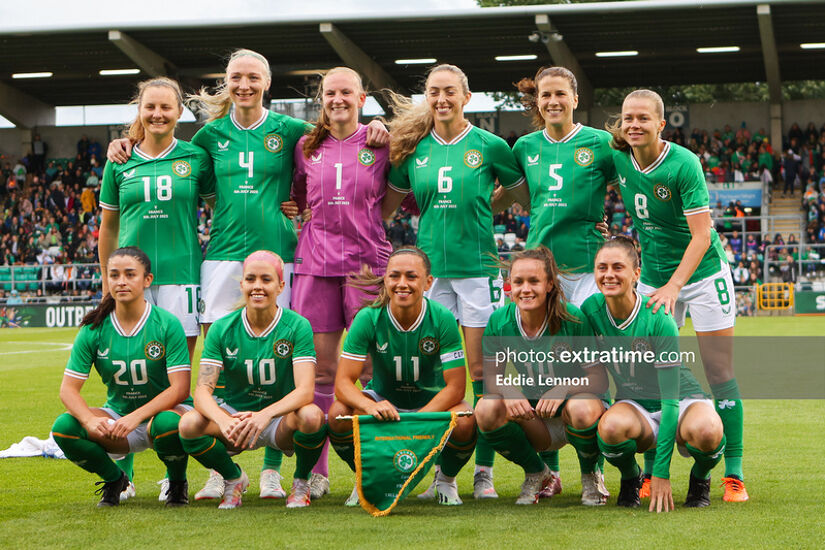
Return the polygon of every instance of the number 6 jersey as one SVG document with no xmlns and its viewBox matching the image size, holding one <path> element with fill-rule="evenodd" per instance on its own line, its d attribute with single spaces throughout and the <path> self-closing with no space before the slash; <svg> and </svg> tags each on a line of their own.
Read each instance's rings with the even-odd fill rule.
<svg viewBox="0 0 825 550">
<path fill-rule="evenodd" d="M 224 398 L 227 404 L 239 411 L 259 411 L 281 399 L 295 388 L 293 364 L 306 361 L 316 363 L 312 331 L 309 321 L 293 311 L 279 307 L 271 324 L 258 336 L 254 335 L 248 321 L 245 308 L 230 313 L 214 323 L 207 334 L 200 363 L 204 365 L 210 364 L 222 370 L 225 382 Z"/>
<path fill-rule="evenodd" d="M 86 325 L 81 328 L 75 340 L 64 375 L 81 380 L 87 380 L 93 364 L 107 387 L 107 398 L 105 406 L 124 416 L 144 405 L 170 386 L 168 374 L 191 371 L 186 338 L 180 321 L 167 311 L 147 303 L 143 315 L 131 334 L 126 334 L 113 312 L 97 327 Z M 183 402 L 191 404 L 191 397 Z"/>
</svg>

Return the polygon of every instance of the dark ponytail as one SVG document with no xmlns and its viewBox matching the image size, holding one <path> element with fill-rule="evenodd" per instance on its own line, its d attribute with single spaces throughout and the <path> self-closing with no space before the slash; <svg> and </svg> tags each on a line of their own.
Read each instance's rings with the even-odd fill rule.
<svg viewBox="0 0 825 550">
<path fill-rule="evenodd" d="M 375 275 L 369 266 L 364 265 L 358 274 L 351 274 L 347 283 L 348 286 L 357 288 L 372 298 L 367 298 L 362 305 L 376 308 L 383 307 L 390 302 L 389 294 L 385 286 L 383 277 Z M 395 250 L 389 257 L 388 262 L 395 256 L 403 254 L 410 254 L 415 255 L 421 258 L 425 268 L 425 276 L 431 275 L 431 262 L 427 255 L 419 248 L 412 246 L 402 246 Z"/>
<path fill-rule="evenodd" d="M 104 296 L 98 306 L 94 309 L 88 312 L 83 318 L 80 324 L 81 327 L 89 325 L 96 329 L 115 309 L 116 302 L 111 293 L 111 288 L 110 292 Z M 134 258 L 144 266 L 146 276 L 151 273 L 151 261 L 147 254 L 137 247 L 132 246 L 115 249 L 110 255 L 109 259 L 119 256 L 126 256 Z M 103 273 L 101 277 L 106 277 L 108 273 Z"/>
</svg>

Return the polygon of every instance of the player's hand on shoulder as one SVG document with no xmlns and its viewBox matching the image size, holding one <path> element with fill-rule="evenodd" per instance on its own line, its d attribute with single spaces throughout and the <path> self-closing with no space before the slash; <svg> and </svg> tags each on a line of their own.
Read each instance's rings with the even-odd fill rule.
<svg viewBox="0 0 825 550">
<path fill-rule="evenodd" d="M 390 135 L 384 124 L 380 120 L 374 119 L 369 123 L 367 128 L 366 143 L 369 147 L 378 148 L 382 148 L 388 145 L 390 140 Z"/>
<path fill-rule="evenodd" d="M 131 155 L 132 143 L 129 138 L 119 138 L 110 142 L 107 151 L 107 158 L 108 160 L 117 164 L 122 164 L 128 161 Z"/>
</svg>

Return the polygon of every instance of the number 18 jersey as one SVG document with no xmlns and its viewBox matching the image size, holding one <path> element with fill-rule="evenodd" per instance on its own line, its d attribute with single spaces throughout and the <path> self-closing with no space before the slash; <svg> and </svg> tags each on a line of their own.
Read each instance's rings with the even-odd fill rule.
<svg viewBox="0 0 825 550">
<path fill-rule="evenodd" d="M 202 254 L 197 235 L 197 213 L 198 197 L 208 198 L 214 196 L 214 184 L 211 160 L 203 149 L 192 144 L 174 139 L 168 149 L 155 158 L 149 157 L 136 145 L 129 160 L 121 165 L 109 161 L 105 167 L 99 203 L 103 209 L 119 212 L 120 223 L 118 246 L 137 246 L 147 254 L 151 261 L 155 285 L 184 285 L 199 284 Z"/>
</svg>

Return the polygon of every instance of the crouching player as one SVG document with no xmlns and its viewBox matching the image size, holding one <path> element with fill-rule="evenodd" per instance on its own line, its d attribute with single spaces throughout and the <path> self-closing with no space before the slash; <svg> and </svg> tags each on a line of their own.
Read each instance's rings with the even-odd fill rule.
<svg viewBox="0 0 825 550">
<path fill-rule="evenodd" d="M 280 257 L 270 251 L 258 251 L 249 255 L 243 263 L 243 276 L 240 284 L 245 307 L 223 317 L 212 325 L 205 342 L 195 394 L 195 408 L 181 418 L 180 435 L 186 451 L 203 465 L 218 472 L 224 478 L 224 490 L 220 510 L 241 506 L 241 496 L 250 483 L 247 475 L 232 460 L 229 454 L 264 446 L 296 455 L 296 466 L 291 493 L 286 502 L 287 508 L 304 507 L 310 504 L 308 479 L 311 469 L 317 460 L 326 437 L 323 412 L 313 404 L 315 354 L 309 322 L 298 314 L 277 305 L 277 299 L 283 288 L 283 263 Z M 221 370 L 225 376 L 224 402 L 219 405 L 212 395 Z"/>
<path fill-rule="evenodd" d="M 464 400 L 467 372 L 456 321 L 446 307 L 423 296 L 433 283 L 429 259 L 422 250 L 412 247 L 401 247 L 390 255 L 384 277 L 375 277 L 367 269 L 353 281 L 355 285 L 378 296 L 374 302 L 357 313 L 346 337 L 336 375 L 335 388 L 337 400 L 329 411 L 330 443 L 342 459 L 355 471 L 352 423 L 348 420 L 336 420 L 339 415 L 366 414 L 385 421 L 399 420 L 399 412 L 469 411 L 471 407 Z M 441 468 L 436 477 L 437 502 L 444 505 L 462 505 L 455 477 L 471 456 L 475 445 L 476 426 L 473 416 L 459 417 L 441 455 Z M 355 387 L 368 354 L 373 358 L 373 378 L 364 391 Z M 357 487 L 346 503 L 349 507 L 358 505 Z"/>
<path fill-rule="evenodd" d="M 616 401 L 601 418 L 598 427 L 598 444 L 606 460 L 618 468 L 621 474 L 621 488 L 617 502 L 619 506 L 636 507 L 640 505 L 639 491 L 643 478 L 634 454 L 655 448 L 656 452 L 650 487 L 650 511 L 669 511 L 674 507 L 669 474 L 674 439 L 682 454 L 694 458 L 685 507 L 709 506 L 710 472 L 721 459 L 725 446 L 722 422 L 710 401 L 692 374 L 678 359 L 678 329 L 672 316 L 660 309 L 656 314 L 645 306 L 649 298 L 638 293 L 634 287 L 640 275 L 639 258 L 632 241 L 621 236 L 605 243 L 597 254 L 595 262 L 595 279 L 601 293 L 588 298 L 581 307 L 598 336 L 608 337 L 603 342 L 635 351 L 653 351 L 654 362 L 643 360 L 616 361 L 608 368 L 617 388 Z"/>
<path fill-rule="evenodd" d="M 110 254 L 106 272 L 108 292 L 97 308 L 89 312 L 82 320 L 60 388 L 60 397 L 68 411 L 57 418 L 52 429 L 55 441 L 71 461 L 102 478 L 98 507 L 118 506 L 121 492 L 129 485 L 129 478 L 110 457 L 153 448 L 166 466 L 169 485 L 165 498 L 166 506 L 188 505 L 188 487 L 186 479 L 187 458 L 178 436 L 179 416 L 191 408 L 190 387 L 190 365 L 186 339 L 181 322 L 170 313 L 146 302 L 143 291 L 152 285 L 151 262 L 147 255 L 135 246 L 116 249 Z M 93 364 L 107 387 L 107 400 L 102 408 L 90 408 L 79 392 L 89 376 Z"/>
<path fill-rule="evenodd" d="M 598 463 L 599 451 L 595 436 L 598 422 L 605 409 L 599 394 L 607 390 L 607 379 L 603 369 L 593 365 L 561 365 L 512 361 L 523 383 L 512 385 L 495 379 L 505 371 L 506 361 L 495 361 L 497 356 L 508 351 L 521 352 L 549 352 L 579 345 L 593 335 L 589 324 L 577 307 L 565 301 L 558 279 L 558 269 L 550 249 L 540 247 L 515 254 L 510 265 L 511 303 L 493 313 L 484 334 L 485 380 L 486 396 L 477 403 L 476 416 L 481 435 L 498 453 L 525 469 L 525 480 L 516 504 L 525 505 L 537 503 L 543 491 L 552 495 L 560 491 L 551 488 L 560 483 L 558 473 L 551 472 L 541 455 L 556 451 L 569 441 L 577 451 L 582 475 L 582 505 L 605 505 L 608 495 Z M 554 385 L 547 380 L 552 377 L 576 379 L 582 384 Z"/>
</svg>

